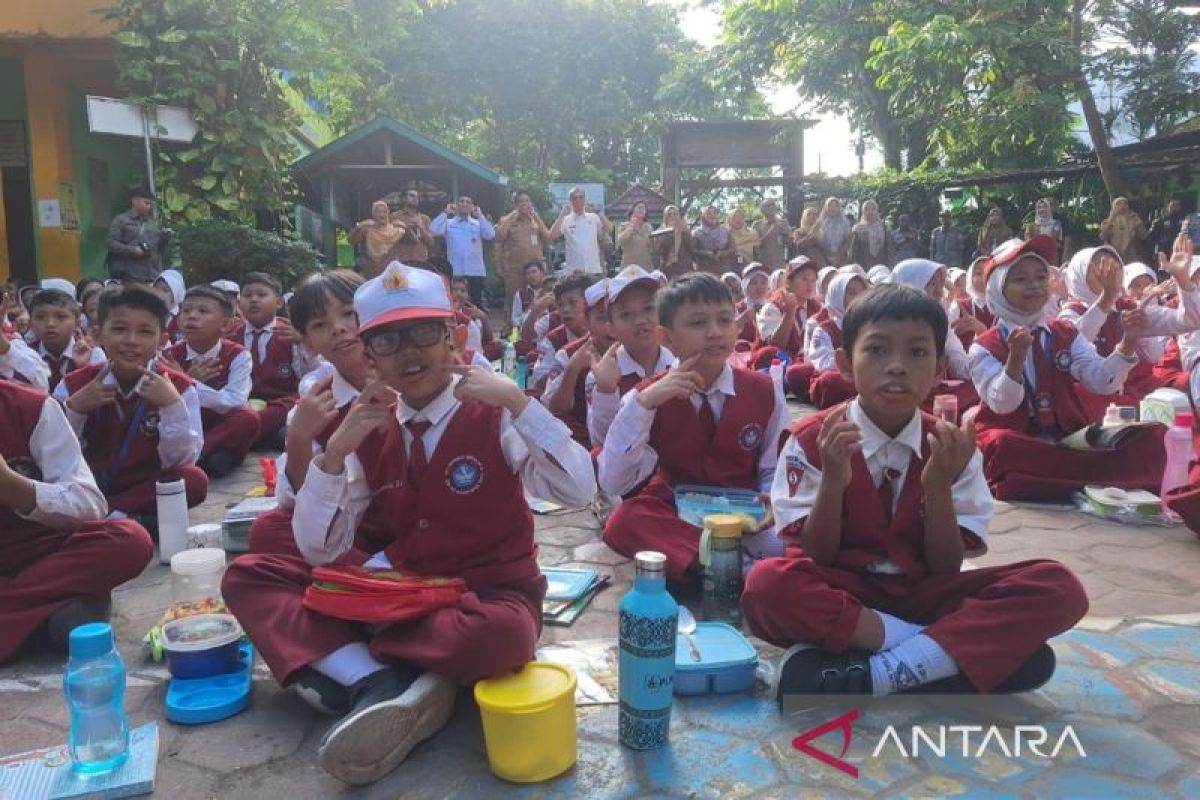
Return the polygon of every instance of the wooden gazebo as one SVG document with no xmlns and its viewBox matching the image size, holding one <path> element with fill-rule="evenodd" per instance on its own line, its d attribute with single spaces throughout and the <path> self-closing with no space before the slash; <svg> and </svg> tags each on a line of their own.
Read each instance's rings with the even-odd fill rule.
<svg viewBox="0 0 1200 800">
<path fill-rule="evenodd" d="M 657 225 L 661 222 L 665 208 L 671 203 L 666 197 L 656 191 L 639 183 L 631 186 L 614 200 L 605 207 L 606 215 L 615 222 L 627 218 L 634 205 L 640 202 L 647 205 L 647 220 Z"/>
</svg>

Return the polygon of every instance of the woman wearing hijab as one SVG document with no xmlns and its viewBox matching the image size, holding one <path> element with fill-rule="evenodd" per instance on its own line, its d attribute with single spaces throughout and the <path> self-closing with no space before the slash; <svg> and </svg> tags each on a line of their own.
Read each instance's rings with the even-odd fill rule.
<svg viewBox="0 0 1200 800">
<path fill-rule="evenodd" d="M 759 242 L 759 235 L 746 222 L 744 209 L 739 208 L 731 212 L 728 219 L 728 228 L 733 250 L 733 261 L 739 269 L 755 260 L 755 250 Z"/>
<path fill-rule="evenodd" d="M 830 197 L 825 201 L 823 209 L 817 221 L 814 234 L 816 243 L 820 246 L 825 264 L 839 267 L 846 262 L 850 239 L 850 225 L 843 213 L 840 200 L 834 197 Z"/>
<path fill-rule="evenodd" d="M 1142 244 L 1148 236 L 1147 228 L 1138 214 L 1131 209 L 1127 198 L 1119 197 L 1113 200 L 1109 216 L 1101 222 L 1099 229 L 1099 239 L 1114 249 L 1125 263 L 1139 261 Z"/>
<path fill-rule="evenodd" d="M 665 208 L 663 217 L 664 227 L 655 232 L 653 239 L 654 248 L 662 270 L 670 279 L 694 270 L 691 240 L 691 235 L 681 212 L 677 206 L 670 205 Z"/>
<path fill-rule="evenodd" d="M 989 210 L 985 221 L 978 234 L 977 243 L 979 255 L 986 255 L 1003 243 L 1013 238 L 1013 232 L 1006 223 L 1000 209 L 993 205 Z"/>
<path fill-rule="evenodd" d="M 814 206 L 808 206 L 803 210 L 798 226 L 791 232 L 792 250 L 795 255 L 802 255 L 822 264 L 828 264 L 829 260 L 822 243 L 819 232 L 819 225 L 820 211 Z"/>
<path fill-rule="evenodd" d="M 928 411 L 932 410 L 934 396 L 940 394 L 953 394 L 957 400 L 959 413 L 978 404 L 979 398 L 971 381 L 969 360 L 962 342 L 955 336 L 947 322 L 947 335 L 945 349 L 947 360 L 947 372 L 945 378 L 933 391 L 922 406 Z M 892 283 L 921 290 L 944 306 L 947 271 L 945 267 L 930 260 L 917 258 L 901 261 L 892 272 Z"/>
<path fill-rule="evenodd" d="M 1110 355 L 1123 335 L 1123 314 L 1139 309 L 1147 318 L 1145 337 L 1169 337 L 1187 333 L 1200 327 L 1200 291 L 1190 278 L 1190 263 L 1179 271 L 1169 262 L 1168 268 L 1175 278 L 1179 301 L 1177 309 L 1156 305 L 1142 306 L 1124 294 L 1124 270 L 1118 253 L 1109 246 L 1082 249 L 1072 257 L 1065 272 L 1068 300 L 1058 316 L 1075 325 L 1081 336 L 1093 344 L 1101 356 Z M 1138 363 L 1129 375 L 1125 389 L 1127 394 L 1136 400 L 1160 385 L 1153 372 L 1153 365 L 1162 354 L 1152 358 L 1153 348 L 1148 352 L 1138 349 Z"/>
<path fill-rule="evenodd" d="M 880 216 L 878 206 L 875 200 L 867 200 L 862 204 L 860 221 L 854 225 L 850 233 L 849 260 L 861 265 L 874 264 L 889 267 L 895 263 L 893 240 L 886 226 Z"/>
<path fill-rule="evenodd" d="M 1024 238 L 1028 239 L 1035 235 L 1048 235 L 1057 243 L 1057 254 L 1054 263 L 1058 263 L 1061 256 L 1064 235 L 1061 222 L 1053 216 L 1054 209 L 1053 202 L 1050 198 L 1040 198 L 1035 205 L 1035 212 L 1033 220 L 1025 226 Z"/>
<path fill-rule="evenodd" d="M 841 374 L 835 362 L 835 353 L 842 345 L 842 335 L 841 324 L 846 310 L 856 297 L 868 288 L 867 281 L 859 275 L 848 273 L 839 273 L 831 280 L 820 323 L 815 320 L 809 334 L 804 358 L 816 371 L 809 388 L 812 403 L 822 410 L 854 397 L 857 393 L 852 382 Z"/>
<path fill-rule="evenodd" d="M 1134 431 L 1119 444 L 1119 452 L 1074 449 L 1057 443 L 1065 437 L 1101 420 L 1108 395 L 1117 392 L 1137 360 L 1136 347 L 1147 326 L 1147 315 L 1137 311 L 1126 314 L 1124 335 L 1115 350 L 1105 358 L 1070 322 L 1050 316 L 1049 261 L 1057 252 L 1052 238 L 1038 235 L 1025 242 L 1014 241 L 995 251 L 985 267 L 987 303 L 997 317 L 997 324 L 976 339 L 969 351 L 971 376 L 981 400 L 976 425 L 988 483 L 997 500 L 1063 501 L 1088 484 L 1155 491 L 1160 483 L 1165 462 L 1162 425 Z"/>
<path fill-rule="evenodd" d="M 994 325 L 995 319 L 987 305 L 985 289 L 984 270 L 988 257 L 979 257 L 973 261 L 966 272 L 965 286 L 967 297 L 957 297 L 951 302 L 948 312 L 952 330 L 965 348 L 969 348 L 975 337 Z"/>
<path fill-rule="evenodd" d="M 630 210 L 628 220 L 618 228 L 617 245 L 621 251 L 621 268 L 631 265 L 636 265 L 648 270 L 652 265 L 651 238 L 653 227 L 647 220 L 647 205 L 643 202 L 635 202 Z"/>
<path fill-rule="evenodd" d="M 362 273 L 366 280 L 381 274 L 385 266 L 391 262 L 399 259 L 396 251 L 407 231 L 406 226 L 391 219 L 389 206 L 382 200 L 377 200 L 371 206 L 371 219 L 360 221 L 348 235 L 349 242 L 353 245 L 362 245 L 365 260 Z"/>
</svg>

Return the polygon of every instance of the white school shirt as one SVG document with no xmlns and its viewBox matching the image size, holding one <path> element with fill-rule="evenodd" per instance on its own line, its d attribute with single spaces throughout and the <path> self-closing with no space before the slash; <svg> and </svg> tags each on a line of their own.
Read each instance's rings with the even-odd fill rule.
<svg viewBox="0 0 1200 800">
<path fill-rule="evenodd" d="M 196 463 L 200 456 L 204 441 L 199 398 L 194 384 L 179 393 L 181 401 L 158 409 L 159 418 L 157 451 L 162 469 L 167 470 Z M 53 395 L 63 406 L 67 419 L 76 435 L 82 439 L 83 429 L 87 420 L 87 415 L 77 413 L 65 405 L 70 396 L 65 379 L 57 386 Z M 114 373 L 110 372 L 104 379 L 103 384 L 117 387 L 117 392 L 122 393 Z M 127 399 L 135 393 L 131 391 L 121 396 Z"/>
<path fill-rule="evenodd" d="M 78 440 L 67 423 L 62 407 L 52 398 L 47 397 L 43 404 L 38 420 L 30 436 L 29 443 L 30 455 L 42 473 L 42 480 L 34 480 L 35 508 L 28 514 L 17 514 L 23 518 L 57 530 L 74 530 L 82 523 L 103 520 L 108 512 L 106 499 L 97 486 L 92 473 L 85 460 Z"/>
<path fill-rule="evenodd" d="M 259 338 L 258 347 L 258 363 L 265 361 L 267 357 L 267 346 L 273 334 L 276 321 L 274 317 L 268 324 L 261 328 L 254 328 L 247 319 L 244 327 L 243 344 L 249 354 L 253 352 L 254 333 L 261 331 L 263 335 Z M 291 348 L 292 354 L 290 362 L 295 375 L 300 379 L 316 366 L 299 345 L 298 340 L 293 342 Z"/>
<path fill-rule="evenodd" d="M 509 467 L 521 476 L 526 492 L 533 496 L 551 499 L 571 507 L 584 506 L 595 497 L 596 487 L 590 455 L 585 449 L 572 440 L 569 429 L 536 402 L 529 402 L 519 417 L 513 418 L 507 410 L 502 411 L 500 445 Z M 336 560 L 353 546 L 355 532 L 372 499 L 372 491 L 356 454 L 349 455 L 340 474 L 329 474 L 323 470 L 325 456 L 322 452 L 314 458 L 296 500 L 293 527 L 298 548 L 310 564 L 319 565 Z M 462 403 L 453 394 L 459 379 L 456 374 L 443 392 L 423 409 L 413 409 L 400 399 L 396 412 L 406 447 L 411 446 L 412 436 L 404 424 L 412 419 L 423 419 L 432 423 L 422 438 L 428 461 L 432 461 L 441 438 Z"/>
<path fill-rule="evenodd" d="M 313 391 L 313 387 L 319 382 L 332 375 L 330 389 L 336 408 L 342 408 L 358 398 L 360 391 L 351 384 L 328 362 L 323 362 L 320 366 L 302 379 L 299 388 L 299 397 L 304 397 Z M 280 508 L 292 508 L 295 504 L 295 491 L 288 480 L 286 472 L 287 456 L 286 450 L 276 458 L 277 481 L 275 495 Z M 314 438 L 311 443 L 311 451 L 314 456 L 323 452 L 323 446 Z M 289 411 L 287 417 L 287 426 L 290 426 L 298 406 L 293 406 Z"/>
<path fill-rule="evenodd" d="M 236 408 L 244 407 L 249 401 L 252 383 L 252 360 L 249 351 L 242 351 L 234 356 L 229 365 L 226 385 L 221 389 L 216 389 L 195 379 L 193 384 L 202 409 L 210 409 L 219 413 L 225 413 Z M 186 359 L 190 362 L 200 359 L 217 359 L 222 343 L 218 341 L 211 349 L 201 354 L 194 350 L 190 344 L 185 345 Z"/>
<path fill-rule="evenodd" d="M 921 414 L 915 411 L 912 420 L 893 439 L 879 429 L 861 409 L 858 400 L 854 399 L 847 406 L 846 419 L 858 426 L 862 436 L 862 453 L 875 487 L 881 487 L 885 479 L 891 480 L 893 489 L 892 512 L 895 512 L 913 455 L 920 459 L 922 443 Z M 822 471 L 811 463 L 794 437 L 789 438 L 782 451 L 771 492 L 772 507 L 779 530 L 807 518 L 815 505 L 822 477 Z M 986 537 L 993 510 L 993 499 L 983 472 L 981 452 L 976 450 L 964 469 L 951 486 L 951 498 L 959 526 L 972 532 L 982 540 Z M 902 569 L 888 558 L 867 566 L 868 572 L 902 574 Z M 800 483 L 793 489 L 789 484 L 789 472 L 794 475 L 799 469 Z"/>
<path fill-rule="evenodd" d="M 1070 375 L 1088 390 L 1096 394 L 1105 395 L 1117 393 L 1129 372 L 1137 362 L 1137 357 L 1125 358 L 1117 348 L 1107 357 L 1100 357 L 1093 345 L 1079 334 L 1074 338 L 1070 352 L 1071 356 Z M 1025 399 L 1025 384 L 1014 380 L 1008 376 L 1004 365 L 977 341 L 972 343 L 969 353 L 971 378 L 982 401 L 994 412 L 1001 415 L 1011 413 L 1021 406 Z M 1023 368 L 1025 380 L 1036 389 L 1034 354 L 1036 349 L 1031 346 Z M 1050 329 L 1043 323 L 1033 328 L 1034 336 L 1041 330 L 1049 341 Z M 1005 335 L 1010 328 L 1005 322 L 998 322 Z"/>
<path fill-rule="evenodd" d="M 970 380 L 970 362 L 961 340 L 948 325 L 946 337 L 945 352 L 948 360 L 947 371 L 947 377 L 956 380 Z"/>
<path fill-rule="evenodd" d="M 625 495 L 652 475 L 658 465 L 658 454 L 648 442 L 657 409 L 645 409 L 637 400 L 639 390 L 633 389 L 622 398 L 620 407 L 609 428 L 598 462 L 598 481 L 601 489 L 610 494 Z M 758 484 L 762 492 L 768 492 L 773 482 L 778 458 L 778 441 L 788 422 L 789 415 L 780 384 L 776 382 L 774 389 L 774 407 L 766 430 L 759 443 Z M 727 399 L 736 396 L 732 367 L 726 364 L 718 377 L 704 393 L 691 393 L 690 402 L 698 412 L 706 395 L 718 424 Z M 671 365 L 672 369 L 679 367 L 677 358 Z"/>
<path fill-rule="evenodd" d="M 0 356 L 0 379 L 14 380 L 19 373 L 30 385 L 43 391 L 48 391 L 49 385 L 49 367 L 35 350 L 22 339 L 9 340 L 10 347 L 7 352 Z"/>
<path fill-rule="evenodd" d="M 84 364 L 76 365 L 76 369 L 88 365 L 107 362 L 108 358 L 104 350 L 98 346 L 93 346 L 88 361 Z M 71 336 L 61 352 L 63 357 L 70 358 L 76 343 L 75 337 Z M 44 343 L 39 341 L 37 352 L 40 358 L 54 357 L 52 353 L 45 347 Z"/>
<path fill-rule="evenodd" d="M 589 372 L 587 387 L 588 406 L 587 419 L 589 435 L 593 446 L 602 447 L 608 432 L 620 406 L 621 396 L 618 391 L 606 393 L 595 390 L 594 376 Z M 668 371 L 676 361 L 675 357 L 669 349 L 660 344 L 657 360 L 651 374 L 647 375 L 641 364 L 629 356 L 623 345 L 618 348 L 616 355 L 620 375 L 636 374 L 642 380 Z"/>
<path fill-rule="evenodd" d="M 1142 338 L 1162 336 L 1174 336 L 1200 329 L 1200 287 L 1193 286 L 1192 290 L 1178 293 L 1180 301 L 1177 308 L 1173 309 L 1162 305 L 1152 304 L 1144 308 L 1149 324 Z M 1072 322 L 1088 342 L 1093 342 L 1109 316 L 1100 308 L 1098 299 L 1082 313 L 1077 312 L 1065 305 L 1058 314 L 1059 318 Z"/>
<path fill-rule="evenodd" d="M 775 335 L 784 321 L 785 317 L 784 312 L 774 302 L 765 302 L 756 313 L 756 324 L 764 341 L 768 340 Z M 796 323 L 802 339 L 802 347 L 807 340 L 810 328 L 809 323 L 810 319 L 807 314 L 807 300 L 799 305 L 795 315 Z"/>
<path fill-rule="evenodd" d="M 837 349 L 827 331 L 821 325 L 813 325 L 809 327 L 805 352 L 805 362 L 812 364 L 817 371 L 824 371 L 836 369 L 835 353 Z"/>
</svg>

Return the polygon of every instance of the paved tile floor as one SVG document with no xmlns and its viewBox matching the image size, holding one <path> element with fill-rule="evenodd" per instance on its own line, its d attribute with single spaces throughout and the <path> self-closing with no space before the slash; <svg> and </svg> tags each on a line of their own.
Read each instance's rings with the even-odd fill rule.
<svg viewBox="0 0 1200 800">
<path fill-rule="evenodd" d="M 1077 572 L 1092 598 L 1090 616 L 1075 630 L 1053 642 L 1061 667 L 1051 684 L 1037 694 L 995 702 L 974 698 L 896 699 L 861 703 L 846 761 L 860 771 L 857 780 L 793 748 L 794 736 L 855 707 L 821 707 L 786 717 L 758 694 L 680 699 L 675 706 L 671 746 L 663 751 L 635 754 L 617 745 L 614 705 L 579 709 L 579 762 L 572 771 L 548 784 L 522 787 L 498 781 L 488 772 L 478 713 L 465 690 L 451 726 L 421 747 L 397 772 L 368 789 L 346 789 L 313 765 L 314 751 L 328 723 L 277 687 L 260 664 L 251 708 L 236 718 L 212 725 L 186 729 L 166 722 L 162 711 L 166 672 L 145 657 L 140 640 L 170 599 L 169 571 L 157 563 L 115 595 L 115 620 L 122 652 L 130 671 L 127 707 L 133 723 L 159 719 L 161 742 L 157 795 L 178 800 L 190 798 L 461 797 L 942 797 L 1199 797 L 1200 707 L 1200 540 L 1184 528 L 1122 527 L 1075 512 L 999 504 L 984 566 L 1037 556 L 1058 558 Z M 589 564 L 613 575 L 613 582 L 572 627 L 546 628 L 543 643 L 615 637 L 615 608 L 631 582 L 632 565 L 599 542 L 599 526 L 588 510 L 536 517 L 545 564 Z M 0 754 L 63 742 L 68 721 L 61 691 L 61 663 L 41 655 L 0 670 Z M 1055 758 L 1009 754 L 1016 725 L 1044 725 L 1049 732 L 1048 751 L 1069 724 L 1085 754 L 1066 744 Z M 207 502 L 193 513 L 192 522 L 215 521 L 256 479 L 250 466 L 214 485 Z M 1001 726 L 982 749 L 983 732 L 973 734 L 963 755 L 962 733 L 952 733 L 943 758 L 928 748 L 914 755 L 909 746 L 913 725 L 936 739 L 940 725 Z M 839 732 L 815 739 L 813 746 L 835 756 L 842 750 Z M 894 724 L 906 752 L 886 737 L 886 724 Z"/>
</svg>

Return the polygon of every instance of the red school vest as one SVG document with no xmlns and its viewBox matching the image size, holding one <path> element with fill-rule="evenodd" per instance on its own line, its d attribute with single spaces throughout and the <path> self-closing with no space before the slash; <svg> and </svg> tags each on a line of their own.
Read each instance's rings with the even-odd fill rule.
<svg viewBox="0 0 1200 800">
<path fill-rule="evenodd" d="M 691 484 L 759 490 L 758 463 L 761 445 L 774 410 L 775 394 L 770 377 L 766 374 L 732 367 L 735 396 L 725 396 L 714 439 L 710 444 L 704 434 L 697 411 L 689 398 L 670 400 L 658 408 L 651 428 L 649 443 L 658 454 L 658 466 L 650 486 L 672 490 L 675 486 Z M 659 375 L 641 383 L 638 389 L 643 389 L 663 377 Z"/>
<path fill-rule="evenodd" d="M 227 385 L 230 369 L 233 361 L 240 353 L 245 352 L 245 348 L 239 343 L 226 339 L 222 339 L 216 357 L 221 369 L 220 373 L 206 384 L 210 387 L 217 390 L 222 389 Z M 182 341 L 166 350 L 166 354 L 187 370 L 191 365 L 191 361 L 187 357 L 187 343 Z"/>
<path fill-rule="evenodd" d="M 251 396 L 258 399 L 269 400 L 298 394 L 299 377 L 292 366 L 293 354 L 293 343 L 289 341 L 285 342 L 276 334 L 272 333 L 266 344 L 264 357 L 252 373 L 252 385 Z M 241 342 L 244 342 L 245 332 L 241 333 Z"/>
<path fill-rule="evenodd" d="M 502 410 L 469 400 L 456 409 L 427 465 L 418 492 L 413 489 L 406 478 L 408 458 L 400 425 L 394 417 L 385 435 L 370 437 L 357 451 L 373 498 L 366 517 L 389 521 L 380 541 L 392 565 L 424 575 L 462 577 L 473 591 L 525 581 L 538 575 L 532 515 L 525 501 L 521 478 L 510 469 L 500 445 Z"/>
<path fill-rule="evenodd" d="M 1114 305 L 1113 311 L 1109 312 L 1100 330 L 1092 342 L 1098 354 L 1106 357 L 1111 354 L 1124 336 L 1123 326 L 1121 322 L 1121 312 L 1137 309 L 1139 304 L 1126 297 L 1119 297 Z M 1067 303 L 1066 308 L 1081 315 L 1088 310 L 1088 306 L 1077 301 Z"/>
<path fill-rule="evenodd" d="M 587 430 L 587 417 L 588 405 L 587 380 L 590 370 L 584 370 L 578 377 L 574 387 L 572 387 L 573 397 L 572 405 L 566 417 L 562 418 L 571 430 L 573 438 L 582 443 L 586 447 L 590 446 L 590 437 Z M 590 344 L 590 334 L 565 344 L 562 349 L 569 359 L 581 348 Z M 568 387 L 562 386 L 558 391 L 564 391 Z"/>
<path fill-rule="evenodd" d="M 996 321 L 995 316 L 988 308 L 980 308 L 971 300 L 957 299 L 955 303 L 959 309 L 960 313 L 960 317 L 970 317 L 976 319 L 988 328 L 994 327 Z"/>
<path fill-rule="evenodd" d="M 65 349 L 60 356 L 56 357 L 49 353 L 40 355 L 49 370 L 49 391 L 53 392 L 65 375 L 82 366 L 77 364 Z M 41 348 L 40 340 L 35 339 L 28 344 L 35 352 L 39 352 Z"/>
<path fill-rule="evenodd" d="M 548 331 L 546 338 L 551 344 L 556 352 L 566 347 L 570 340 L 571 335 L 568 331 L 565 325 L 559 324 Z"/>
<path fill-rule="evenodd" d="M 797 317 L 795 324 L 791 325 L 788 338 L 783 348 L 792 356 L 793 360 L 803 359 L 805 343 L 805 324 L 816 317 L 824 310 L 822 304 L 814 298 L 809 298 L 804 304 L 805 320 L 803 324 Z M 766 343 L 760 340 L 756 343 L 760 346 Z M 787 324 L 786 320 L 780 324 Z"/>
<path fill-rule="evenodd" d="M 1040 431 L 1037 425 L 1030 388 L 1026 386 L 1024 402 L 1011 413 L 1002 415 L 991 410 L 985 401 L 980 404 L 976 424 L 982 428 L 1002 428 L 1036 435 L 1046 433 L 1059 437 L 1076 431 L 1097 420 L 1077 391 L 1077 383 L 1070 373 L 1072 344 L 1079 333 L 1071 322 L 1053 318 L 1047 322 L 1050 331 L 1051 357 L 1052 362 L 1050 395 L 1057 426 L 1055 431 Z M 998 325 L 981 334 L 975 341 L 1002 364 L 1006 363 L 1009 347 Z"/>
<path fill-rule="evenodd" d="M 1189 382 L 1187 373 L 1184 369 L 1181 352 L 1176 337 L 1171 337 L 1168 341 L 1162 356 L 1152 369 L 1153 376 L 1162 384 L 1186 391 Z"/>
<path fill-rule="evenodd" d="M 843 496 L 841 519 L 841 541 L 835 560 L 837 567 L 862 573 L 870 564 L 889 559 L 901 568 L 910 583 L 928 575 L 923 556 L 925 517 L 921 474 L 929 456 L 928 436 L 935 427 L 937 419 L 921 411 L 922 429 L 921 458 L 912 455 L 895 510 L 890 519 L 883 497 L 875 485 L 863 456 L 857 453 L 851 460 L 851 481 Z M 822 464 L 817 440 L 823 421 L 838 408 L 845 408 L 842 404 L 805 418 L 794 425 L 792 431 L 807 460 L 819 470 Z"/>
<path fill-rule="evenodd" d="M 184 339 L 184 332 L 179 328 L 178 313 L 170 314 L 166 327 L 166 331 L 169 341 L 173 344 L 181 343 Z"/>
<path fill-rule="evenodd" d="M 831 319 L 827 318 L 817 324 L 827 333 L 830 338 L 834 348 L 841 348 L 843 340 L 841 328 Z"/>
<path fill-rule="evenodd" d="M 38 424 L 47 394 L 37 389 L 8 381 L 0 380 L 0 417 L 5 421 L 0 427 L 0 455 L 14 472 L 33 480 L 43 480 L 40 465 L 33 459 L 28 440 Z M 0 503 L 0 529 L 3 533 L 5 543 L 10 544 L 18 543 L 45 530 L 44 525 L 19 517 L 12 508 Z"/>
<path fill-rule="evenodd" d="M 141 397 L 135 393 L 126 399 L 118 393 L 116 402 L 88 413 L 81 435 L 85 459 L 99 482 L 103 480 L 107 470 L 116 459 Z M 109 476 L 110 486 L 104 487 L 108 491 L 117 491 L 144 481 L 157 480 L 163 469 L 158 453 L 159 432 L 159 408 L 147 402 L 146 410 L 134 435 L 128 455 L 115 474 Z M 64 379 L 69 395 L 73 395 L 93 379 L 104 365 L 93 364 L 71 372 Z M 191 379 L 181 372 L 156 364 L 154 370 L 169 379 L 180 394 L 193 385 Z"/>
</svg>

